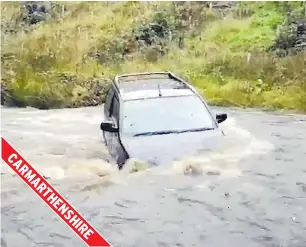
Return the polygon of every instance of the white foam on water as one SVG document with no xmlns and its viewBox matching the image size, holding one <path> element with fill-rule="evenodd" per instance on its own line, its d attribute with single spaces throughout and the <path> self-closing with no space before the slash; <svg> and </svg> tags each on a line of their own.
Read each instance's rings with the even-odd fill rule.
<svg viewBox="0 0 306 247">
<path fill-rule="evenodd" d="M 128 183 L 122 176 L 116 166 L 100 159 L 92 160 L 68 160 L 66 164 L 53 166 L 43 167 L 39 167 L 39 173 L 52 180 L 53 183 L 66 184 L 72 190 L 82 191 L 83 190 L 99 190 L 99 188 L 109 184 L 123 184 Z"/>
<path fill-rule="evenodd" d="M 227 178 L 242 176 L 241 170 L 236 163 L 243 158 L 252 155 L 267 153 L 274 148 L 272 144 L 264 140 L 261 140 L 252 135 L 249 131 L 238 126 L 234 118 L 229 118 L 220 126 L 226 134 L 225 139 L 226 144 L 221 150 L 200 156 L 194 157 L 190 157 L 174 162 L 169 166 L 162 166 L 150 168 L 148 164 L 134 160 L 129 160 L 122 170 L 118 171 L 117 167 L 114 163 L 109 163 L 102 159 L 87 159 L 85 156 L 80 159 L 73 159 L 64 156 L 58 160 L 45 162 L 42 164 L 33 165 L 41 174 L 54 180 L 62 180 L 66 178 L 79 179 L 91 179 L 104 177 L 104 181 L 108 180 L 117 183 L 125 184 L 130 179 L 147 174 L 168 175 L 180 174 L 193 175 L 209 174 Z M 1 171 L 5 169 L 5 173 L 15 173 L 9 168 L 5 164 L 1 163 Z M 50 114 L 47 118 L 54 117 L 58 114 Z M 49 133 L 47 138 L 54 137 L 53 133 Z M 102 144 L 99 150 L 104 148 L 103 152 L 107 152 Z M 70 118 L 70 113 L 64 116 Z M 98 121 L 98 118 L 93 121 L 92 122 Z"/>
<path fill-rule="evenodd" d="M 109 175 L 115 171 L 115 166 L 100 159 L 80 160 L 70 160 L 66 159 L 66 164 L 64 163 L 60 165 L 51 166 L 39 167 L 39 172 L 45 176 L 53 179 L 60 180 L 68 177 L 72 178 L 85 177 L 89 178 L 92 177 L 101 177 Z"/>
<path fill-rule="evenodd" d="M 68 112 L 64 114 L 54 113 L 55 112 L 52 113 L 44 116 L 40 116 L 39 119 L 39 121 L 48 123 L 49 122 L 56 122 L 54 121 L 64 122 L 65 124 L 69 123 L 73 123 L 77 122 L 81 123 L 92 124 L 97 125 L 95 124 L 100 124 L 103 119 L 102 114 L 100 115 L 89 115 L 82 113 L 79 114 L 74 112 L 72 113 Z"/>
<path fill-rule="evenodd" d="M 195 175 L 204 174 L 219 175 L 220 177 L 229 178 L 241 176 L 242 172 L 238 165 L 238 161 L 251 155 L 264 154 L 274 149 L 273 145 L 267 141 L 258 139 L 247 130 L 237 126 L 236 122 L 234 118 L 229 118 L 222 128 L 226 134 L 225 140 L 226 144 L 222 150 L 196 157 L 190 157 L 174 162 L 172 171 L 164 171 L 163 174 L 171 174 L 173 171 L 178 174 Z"/>
</svg>

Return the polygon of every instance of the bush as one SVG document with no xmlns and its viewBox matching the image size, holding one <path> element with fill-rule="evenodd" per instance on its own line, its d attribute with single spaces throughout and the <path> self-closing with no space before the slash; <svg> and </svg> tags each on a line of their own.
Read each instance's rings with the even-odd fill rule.
<svg viewBox="0 0 306 247">
<path fill-rule="evenodd" d="M 228 2 L 223 3 L 207 2 L 108 2 L 55 3 L 48 4 L 44 2 L 38 6 L 16 3 L 3 3 L 1 7 L 3 14 L 1 18 L 2 32 L 2 52 L 1 56 L 2 84 L 2 104 L 22 106 L 28 105 L 44 109 L 58 107 L 75 107 L 102 104 L 110 81 L 117 73 L 157 70 L 171 70 L 190 80 L 214 104 L 230 104 L 242 106 L 258 106 L 306 110 L 305 97 L 305 52 L 301 45 L 305 40 L 305 5 L 295 2 L 290 3 L 276 2 L 242 2 L 238 3 Z M 45 15 L 40 20 L 34 13 L 38 8 Z"/>
</svg>

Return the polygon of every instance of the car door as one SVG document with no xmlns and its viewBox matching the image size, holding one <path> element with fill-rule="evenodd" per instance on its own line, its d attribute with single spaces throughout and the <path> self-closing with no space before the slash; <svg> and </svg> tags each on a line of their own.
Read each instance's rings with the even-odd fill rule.
<svg viewBox="0 0 306 247">
<path fill-rule="evenodd" d="M 114 96 L 114 91 L 113 87 L 111 87 L 107 95 L 104 107 L 104 115 L 105 119 L 109 120 L 108 119 L 109 117 L 111 104 Z"/>
<path fill-rule="evenodd" d="M 114 91 L 112 87 L 111 87 L 107 95 L 105 104 L 104 105 L 104 120 L 108 121 L 110 120 L 110 116 L 112 104 L 113 99 L 114 95 Z M 110 136 L 109 132 L 103 131 L 103 136 L 106 147 L 107 145 L 108 147 Z"/>
<path fill-rule="evenodd" d="M 108 146 L 109 152 L 113 157 L 117 158 L 118 154 L 118 150 L 120 147 L 119 137 L 119 133 L 116 133 L 106 132 L 108 143 L 107 142 Z M 110 107 L 109 118 L 112 122 L 115 127 L 119 127 L 119 101 L 116 95 L 114 95 L 112 99 L 111 105 Z"/>
</svg>

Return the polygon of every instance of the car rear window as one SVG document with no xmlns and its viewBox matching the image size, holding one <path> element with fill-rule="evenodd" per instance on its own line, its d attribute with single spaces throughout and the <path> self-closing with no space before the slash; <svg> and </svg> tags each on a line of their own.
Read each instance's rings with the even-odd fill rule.
<svg viewBox="0 0 306 247">
<path fill-rule="evenodd" d="M 216 126 L 207 108 L 200 99 L 199 97 L 192 95 L 194 96 L 176 97 L 154 98 L 153 99 L 129 101 L 124 102 L 123 107 L 123 120 L 121 128 L 123 133 L 133 135 L 148 132 L 171 131 L 176 131 L 203 128 L 215 128 Z"/>
</svg>

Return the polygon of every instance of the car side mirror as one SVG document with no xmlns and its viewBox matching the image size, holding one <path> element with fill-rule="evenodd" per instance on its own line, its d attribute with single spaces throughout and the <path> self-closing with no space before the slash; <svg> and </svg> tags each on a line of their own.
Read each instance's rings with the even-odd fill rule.
<svg viewBox="0 0 306 247">
<path fill-rule="evenodd" d="M 225 121 L 227 118 L 227 114 L 223 113 L 224 114 L 217 114 L 216 117 L 217 123 L 221 123 Z"/>
<path fill-rule="evenodd" d="M 106 122 L 102 122 L 100 125 L 100 128 L 101 130 L 114 133 L 114 132 L 118 132 L 118 128 L 114 127 L 114 126 L 112 121 L 104 121 Z"/>
</svg>

